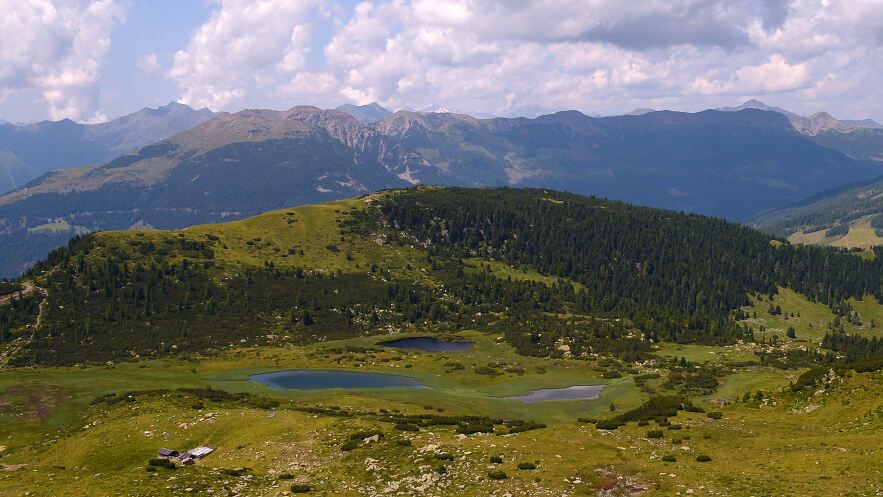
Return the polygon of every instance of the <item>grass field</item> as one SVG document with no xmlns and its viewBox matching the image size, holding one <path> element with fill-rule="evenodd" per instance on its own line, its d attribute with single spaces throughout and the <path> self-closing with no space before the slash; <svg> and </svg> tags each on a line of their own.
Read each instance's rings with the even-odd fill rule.
<svg viewBox="0 0 883 497">
<path fill-rule="evenodd" d="M 875 246 L 883 245 L 883 237 L 878 236 L 875 229 L 871 225 L 874 216 L 866 216 L 850 222 L 849 232 L 845 235 L 841 235 L 830 237 L 826 236 L 827 230 L 820 230 L 812 232 L 797 232 L 788 237 L 792 243 L 798 243 L 816 245 L 829 245 L 839 247 L 869 249 Z"/>
<path fill-rule="evenodd" d="M 829 327 L 837 317 L 828 306 L 810 301 L 803 296 L 787 288 L 780 288 L 777 294 L 772 297 L 764 296 L 762 300 L 752 296 L 752 305 L 742 308 L 748 315 L 747 323 L 754 328 L 758 338 L 766 337 L 769 339 L 774 336 L 783 341 L 789 342 L 786 336 L 787 328 L 794 327 L 797 339 L 793 341 L 793 346 L 818 346 Z M 842 319 L 844 329 L 849 334 L 864 334 L 871 336 L 883 337 L 883 329 L 879 326 L 871 327 L 871 321 L 883 324 L 883 306 L 872 296 L 867 296 L 861 301 L 850 298 L 849 302 L 861 317 L 862 326 L 857 326 Z M 779 306 L 783 311 L 781 315 L 769 315 L 770 303 L 774 306 Z M 767 329 L 763 332 L 759 331 L 761 324 Z"/>
<path fill-rule="evenodd" d="M 110 495 L 198 494 L 281 495 L 293 482 L 311 485 L 313 495 L 393 495 L 397 493 L 435 495 L 634 495 L 747 495 L 872 495 L 881 490 L 882 455 L 875 446 L 883 420 L 883 379 L 879 373 L 844 377 L 815 393 L 794 395 L 784 389 L 796 373 L 750 367 L 726 376 L 715 394 L 693 400 L 723 412 L 723 419 L 713 420 L 700 413 L 680 413 L 674 421 L 682 430 L 663 429 L 663 439 L 647 438 L 650 428 L 630 424 L 612 432 L 575 422 L 580 417 L 606 417 L 612 402 L 617 413 L 638 405 L 646 398 L 629 377 L 604 381 L 593 362 L 520 357 L 491 334 L 464 332 L 475 347 L 465 352 L 438 353 L 380 348 L 375 345 L 388 337 L 367 337 L 302 347 L 233 349 L 205 357 L 141 361 L 102 367 L 26 369 L 0 372 L 0 440 L 3 444 L 0 495 Z M 249 374 L 290 368 L 343 369 L 408 374 L 421 380 L 431 389 L 324 390 L 312 391 L 274 390 L 248 380 Z M 545 423 L 548 427 L 507 436 L 484 434 L 458 435 L 452 427 L 438 426 L 405 433 L 373 417 L 358 415 L 383 409 L 415 414 L 470 415 L 528 419 Z M 195 401 L 173 393 L 179 387 L 204 387 L 271 396 L 282 403 L 273 410 L 206 401 L 200 410 L 193 407 Z M 608 383 L 599 400 L 527 403 L 498 399 L 537 388 Z M 216 446 L 217 451 L 195 466 L 149 473 L 143 468 L 159 447 L 187 448 L 198 445 Z M 741 362 L 745 351 L 668 345 L 658 354 Z M 157 389 L 172 391 L 112 405 L 89 403 L 101 394 Z M 352 433 L 379 429 L 385 436 L 345 452 L 339 449 Z M 767 401 L 721 407 L 704 404 L 713 399 L 733 399 L 760 390 L 767 392 Z M 492 376 L 476 374 L 473 368 L 490 362 L 519 366 L 525 371 Z M 357 414 L 348 417 L 320 415 L 291 409 L 328 405 Z M 509 478 L 495 481 L 486 475 L 498 468 Z M 535 463 L 537 470 L 518 470 L 519 462 Z M 447 372 L 452 362 L 463 364 L 464 370 Z M 503 456 L 501 466 L 489 463 L 490 456 Z M 710 455 L 711 462 L 696 462 L 697 455 Z M 675 463 L 661 460 L 665 455 L 675 455 Z M 251 468 L 242 474 L 228 470 Z"/>
</svg>

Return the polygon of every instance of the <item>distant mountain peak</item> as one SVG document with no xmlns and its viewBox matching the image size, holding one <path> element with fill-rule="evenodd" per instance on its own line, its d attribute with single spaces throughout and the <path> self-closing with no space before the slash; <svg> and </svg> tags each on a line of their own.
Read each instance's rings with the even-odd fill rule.
<svg viewBox="0 0 883 497">
<path fill-rule="evenodd" d="M 814 135 L 826 132 L 850 132 L 859 129 L 883 129 L 881 125 L 870 119 L 860 120 L 840 120 L 825 111 L 817 112 L 808 117 L 802 116 L 793 112 L 777 107 L 768 105 L 756 99 L 751 99 L 736 107 L 723 107 L 717 110 L 726 111 L 738 111 L 748 109 L 756 109 L 780 113 L 787 116 L 795 130 L 806 135 Z"/>
<path fill-rule="evenodd" d="M 376 102 L 372 102 L 364 105 L 345 104 L 338 106 L 335 110 L 346 113 L 357 119 L 361 124 L 368 124 L 379 121 L 393 113 Z"/>
<path fill-rule="evenodd" d="M 624 115 L 634 116 L 638 116 L 646 114 L 653 112 L 656 112 L 656 110 L 651 108 L 637 108 L 626 114 Z"/>
</svg>

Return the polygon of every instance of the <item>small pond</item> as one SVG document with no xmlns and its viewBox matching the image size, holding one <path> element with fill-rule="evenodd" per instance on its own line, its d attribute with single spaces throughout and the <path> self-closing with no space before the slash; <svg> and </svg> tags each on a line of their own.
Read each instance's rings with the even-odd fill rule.
<svg viewBox="0 0 883 497">
<path fill-rule="evenodd" d="M 563 388 L 551 389 L 543 389 L 532 391 L 528 395 L 507 397 L 510 400 L 516 400 L 524 402 L 551 401 L 552 400 L 587 400 L 596 399 L 605 385 L 578 385 Z"/>
<path fill-rule="evenodd" d="M 446 341 L 431 337 L 414 337 L 412 338 L 405 338 L 379 342 L 378 345 L 402 349 L 412 349 L 429 351 L 434 352 L 452 352 L 468 350 L 472 346 L 472 342 L 460 341 Z"/>
<path fill-rule="evenodd" d="M 353 372 L 347 371 L 313 370 L 288 370 L 252 375 L 250 379 L 270 387 L 278 389 L 289 389 L 310 390 L 339 388 L 344 389 L 364 389 L 399 387 L 425 387 L 419 380 L 406 376 L 388 374 Z"/>
</svg>

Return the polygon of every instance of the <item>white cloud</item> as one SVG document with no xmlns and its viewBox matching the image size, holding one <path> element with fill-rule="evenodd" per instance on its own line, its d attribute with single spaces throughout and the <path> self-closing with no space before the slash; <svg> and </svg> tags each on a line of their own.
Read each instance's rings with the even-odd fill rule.
<svg viewBox="0 0 883 497">
<path fill-rule="evenodd" d="M 291 75 L 302 68 L 310 45 L 310 20 L 320 0 L 221 0 L 217 9 L 213 11 L 208 21 L 196 30 L 185 49 L 175 53 L 173 66 L 167 74 L 184 90 L 181 102 L 195 106 L 223 110 L 236 105 L 248 92 L 270 90 L 283 78 Z"/>
<path fill-rule="evenodd" d="M 303 104 L 309 104 L 314 103 L 309 99 L 320 97 L 326 97 L 335 93 L 338 88 L 338 81 L 331 73 L 325 73 L 300 72 L 287 83 L 280 86 L 274 93 L 275 96 L 297 102 Z"/>
<path fill-rule="evenodd" d="M 364 104 L 374 100 L 391 108 L 419 108 L 433 103 L 464 111 L 502 113 L 524 106 L 579 109 L 591 113 L 617 113 L 636 107 L 663 107 L 692 110 L 736 103 L 743 98 L 770 98 L 772 103 L 807 113 L 825 104 L 831 111 L 857 111 L 883 117 L 883 91 L 879 84 L 883 62 L 883 2 L 877 0 L 679 0 L 632 2 L 626 10 L 620 0 L 375 0 L 347 8 L 331 0 L 262 0 L 221 0 L 207 22 L 197 29 L 186 48 L 178 53 L 169 75 L 182 87 L 182 100 L 193 105 L 233 109 L 244 101 L 331 104 L 344 100 Z M 312 34 L 321 21 L 332 34 L 323 47 Z"/>
<path fill-rule="evenodd" d="M 138 57 L 136 64 L 143 73 L 149 76 L 155 75 L 161 72 L 162 69 L 158 61 L 157 55 L 153 52 L 148 54 L 144 54 Z"/>
<path fill-rule="evenodd" d="M 801 89 L 807 84 L 809 71 L 806 63 L 791 64 L 779 54 L 773 54 L 766 63 L 758 65 L 749 65 L 738 68 L 725 80 L 715 80 L 702 77 L 697 77 L 692 86 L 695 91 L 701 94 L 711 95 L 724 94 L 739 95 L 773 93 Z"/>
<path fill-rule="evenodd" d="M 38 90 L 48 105 L 48 113 L 51 118 L 100 119 L 98 82 L 103 61 L 110 48 L 112 27 L 123 19 L 125 8 L 122 2 L 111 0 L 0 0 L 0 94 L 5 95 L 24 90 Z"/>
</svg>

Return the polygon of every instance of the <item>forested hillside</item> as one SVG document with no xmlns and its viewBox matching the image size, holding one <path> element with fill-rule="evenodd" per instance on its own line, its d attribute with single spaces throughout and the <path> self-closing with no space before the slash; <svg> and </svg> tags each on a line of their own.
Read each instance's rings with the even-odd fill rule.
<svg viewBox="0 0 883 497">
<path fill-rule="evenodd" d="M 883 179 L 878 178 L 870 181 L 826 191 L 795 204 L 764 213 L 752 220 L 751 224 L 763 230 L 777 235 L 790 237 L 796 242 L 832 245 L 844 247 L 868 248 L 883 244 Z"/>
<path fill-rule="evenodd" d="M 561 355 L 557 345 L 566 337 L 575 356 L 602 350 L 632 361 L 643 357 L 652 341 L 721 344 L 753 339 L 753 329 L 737 320 L 739 307 L 749 303 L 748 295 L 773 294 L 783 285 L 834 308 L 848 299 L 883 294 L 883 259 L 861 259 L 844 251 L 790 245 L 748 228 L 715 219 L 542 190 L 417 188 L 374 194 L 364 198 L 269 213 L 244 221 L 195 227 L 180 231 L 100 233 L 77 239 L 36 266 L 25 278 L 46 291 L 27 294 L 17 308 L 0 308 L 0 338 L 10 351 L 12 364 L 65 364 L 201 351 L 243 343 L 307 342 L 420 327 L 440 331 L 477 328 L 499 330 L 523 355 Z"/>
</svg>

